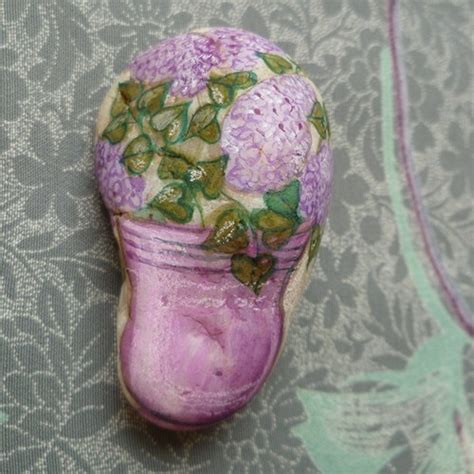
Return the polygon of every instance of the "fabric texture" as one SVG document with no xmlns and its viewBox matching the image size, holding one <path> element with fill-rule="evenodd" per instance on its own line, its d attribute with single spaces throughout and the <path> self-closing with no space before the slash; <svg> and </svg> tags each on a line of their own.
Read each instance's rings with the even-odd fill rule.
<svg viewBox="0 0 474 474">
<path fill-rule="evenodd" d="M 398 155 L 397 136 L 393 131 L 397 110 L 392 101 L 389 24 L 386 2 L 365 0 L 253 0 L 174 2 L 167 0 L 3 0 L 0 9 L 0 228 L 0 472 L 10 472 L 329 473 L 463 473 L 473 469 L 472 439 L 474 432 L 474 342 L 458 323 L 447 304 L 438 277 L 426 253 Z M 137 53 L 168 36 L 215 24 L 246 28 L 275 42 L 301 65 L 321 90 L 331 120 L 335 183 L 328 221 L 312 279 L 291 325 L 285 350 L 264 388 L 246 409 L 217 427 L 196 433 L 173 433 L 155 428 L 138 416 L 120 394 L 116 374 L 115 318 L 121 279 L 117 253 L 106 212 L 98 193 L 93 168 L 93 133 L 97 110 L 113 79 Z M 443 2 L 401 1 L 400 27 L 409 106 L 408 128 L 419 192 L 439 252 L 435 255 L 472 315 L 474 308 L 474 217 L 472 207 L 474 191 L 472 112 L 473 2 L 462 0 Z"/>
</svg>

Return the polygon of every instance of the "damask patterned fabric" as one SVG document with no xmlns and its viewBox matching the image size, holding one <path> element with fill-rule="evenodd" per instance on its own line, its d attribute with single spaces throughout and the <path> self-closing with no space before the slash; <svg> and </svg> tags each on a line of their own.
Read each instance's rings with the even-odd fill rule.
<svg viewBox="0 0 474 474">
<path fill-rule="evenodd" d="M 253 0 L 173 2 L 169 0 L 3 0 L 0 9 L 0 228 L 0 472 L 89 472 L 330 473 L 465 473 L 474 457 L 470 448 L 474 431 L 474 342 L 459 326 L 446 306 L 415 221 L 405 181 L 389 142 L 392 127 L 388 22 L 385 2 L 373 0 Z M 93 131 L 97 109 L 112 80 L 138 52 L 166 37 L 196 28 L 219 25 L 238 26 L 268 37 L 297 60 L 320 88 L 330 114 L 335 152 L 335 187 L 326 232 L 310 285 L 295 315 L 285 350 L 267 383 L 249 407 L 225 423 L 199 433 L 173 433 L 157 429 L 138 417 L 120 395 L 116 375 L 115 316 L 121 279 L 116 250 L 105 210 L 99 197 L 93 171 Z M 468 0 L 445 1 L 407 0 L 401 2 L 402 59 L 407 73 L 411 140 L 420 194 L 444 267 L 470 311 L 474 311 L 474 224 L 473 115 L 472 56 L 473 4 Z M 411 226 L 402 225 L 407 211 Z"/>
</svg>

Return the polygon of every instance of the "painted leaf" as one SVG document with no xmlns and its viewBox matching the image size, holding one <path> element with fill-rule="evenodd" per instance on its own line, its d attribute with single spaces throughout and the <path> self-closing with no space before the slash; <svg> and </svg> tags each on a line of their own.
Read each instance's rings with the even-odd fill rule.
<svg viewBox="0 0 474 474">
<path fill-rule="evenodd" d="M 227 165 L 228 159 L 227 155 L 224 155 L 216 160 L 198 162 L 195 167 L 191 168 L 187 171 L 185 179 L 192 185 L 196 186 L 204 195 L 207 199 L 214 199 L 218 198 L 223 187 L 225 176 L 225 169 Z"/>
<path fill-rule="evenodd" d="M 142 83 L 131 80 L 124 82 L 118 84 L 119 91 L 125 103 L 129 104 L 139 96 L 143 90 L 143 85 Z"/>
<path fill-rule="evenodd" d="M 127 120 L 129 115 L 125 112 L 115 117 L 109 124 L 102 133 L 102 137 L 108 140 L 111 144 L 115 144 L 121 142 L 124 138 L 127 132 L 128 126 Z"/>
<path fill-rule="evenodd" d="M 326 124 L 327 134 L 328 137 L 331 137 L 331 128 L 329 119 L 326 107 L 325 108 L 325 104 L 323 104 L 324 114 Z"/>
<path fill-rule="evenodd" d="M 257 53 L 258 56 L 263 59 L 268 68 L 272 70 L 275 74 L 282 74 L 292 72 L 295 66 L 289 61 L 281 56 L 275 54 L 267 53 Z"/>
<path fill-rule="evenodd" d="M 286 216 L 275 212 L 275 211 L 267 209 L 254 210 L 251 217 L 252 221 L 257 228 L 264 231 L 277 231 L 284 230 L 294 225 L 294 221 Z"/>
<path fill-rule="evenodd" d="M 186 173 L 193 165 L 184 157 L 180 155 L 168 152 L 162 156 L 158 169 L 158 176 L 162 179 L 184 179 Z"/>
<path fill-rule="evenodd" d="M 124 152 L 124 157 L 127 158 L 133 156 L 135 156 L 152 151 L 152 144 L 150 139 L 148 135 L 142 134 L 131 141 L 127 146 Z"/>
<path fill-rule="evenodd" d="M 229 105 L 233 101 L 234 95 L 233 88 L 227 85 L 211 81 L 209 81 L 207 86 L 210 97 L 213 102 L 217 105 L 221 107 L 225 107 Z"/>
<path fill-rule="evenodd" d="M 151 119 L 151 124 L 154 129 L 163 133 L 164 140 L 168 143 L 172 144 L 181 140 L 185 136 L 188 120 L 187 113 L 190 102 L 165 108 L 153 115 Z"/>
<path fill-rule="evenodd" d="M 124 163 L 130 173 L 136 175 L 140 175 L 148 169 L 153 157 L 152 143 L 148 135 L 143 134 L 132 140 L 127 146 L 124 152 Z"/>
<path fill-rule="evenodd" d="M 203 129 L 199 131 L 198 135 L 201 139 L 210 144 L 216 143 L 219 140 L 220 136 L 220 128 L 218 123 L 217 120 L 213 120 L 208 126 Z"/>
<path fill-rule="evenodd" d="M 321 138 L 322 139 L 326 139 L 330 134 L 330 128 L 326 110 L 324 105 L 317 101 L 316 101 L 310 114 L 308 118 L 311 123 L 313 124 Z"/>
<path fill-rule="evenodd" d="M 262 241 L 266 247 L 272 250 L 277 250 L 287 243 L 294 233 L 294 227 L 290 227 L 285 229 L 277 231 L 264 231 L 262 235 Z"/>
<path fill-rule="evenodd" d="M 126 111 L 127 107 L 127 105 L 124 100 L 121 94 L 117 94 L 115 98 L 111 107 L 110 113 L 112 117 L 116 117 Z"/>
<path fill-rule="evenodd" d="M 271 254 L 264 254 L 258 255 L 255 259 L 244 254 L 236 254 L 232 256 L 231 263 L 231 271 L 235 278 L 248 287 L 258 295 L 260 292 L 264 284 L 270 277 L 273 272 L 276 260 Z"/>
<path fill-rule="evenodd" d="M 154 129 L 158 131 L 164 131 L 169 124 L 178 117 L 179 117 L 182 111 L 179 107 L 168 107 L 157 113 L 152 116 L 151 120 L 151 124 Z"/>
<path fill-rule="evenodd" d="M 253 212 L 251 217 L 255 227 L 263 231 L 262 236 L 262 240 L 266 247 L 273 250 L 281 248 L 290 238 L 294 233 L 297 226 L 297 223 L 294 219 L 267 209 L 262 209 Z"/>
<path fill-rule="evenodd" d="M 248 227 L 244 216 L 242 210 L 238 209 L 227 209 L 217 218 L 215 226 L 213 230 L 202 246 L 207 250 L 224 253 L 234 253 L 247 248 L 249 241 L 247 233 Z"/>
<path fill-rule="evenodd" d="M 170 86 L 169 82 L 155 86 L 143 93 L 138 102 L 138 107 L 141 109 L 146 109 L 150 114 L 154 114 L 163 108 L 165 99 L 168 92 Z"/>
<path fill-rule="evenodd" d="M 191 201 L 192 197 L 184 183 L 171 183 L 163 188 L 153 199 L 149 204 L 149 207 L 159 210 L 163 215 L 174 222 L 183 223 L 188 223 L 192 218 L 194 209 Z"/>
<path fill-rule="evenodd" d="M 166 222 L 166 219 L 164 215 L 158 210 L 148 206 L 143 207 L 143 208 L 136 210 L 133 212 L 133 216 L 137 218 L 152 220 L 158 222 Z"/>
<path fill-rule="evenodd" d="M 300 184 L 298 180 L 294 180 L 280 190 L 276 191 L 269 191 L 265 193 L 263 198 L 265 203 L 270 210 L 283 215 L 291 219 L 293 219 L 299 222 L 299 219 L 297 215 L 297 211 L 299 203 L 300 193 Z"/>
<path fill-rule="evenodd" d="M 217 122 L 216 117 L 218 110 L 215 104 L 206 104 L 198 109 L 194 114 L 191 121 L 187 135 L 187 138 L 197 136 L 209 143 L 214 143 L 218 141 L 220 137 L 220 128 Z"/>
<path fill-rule="evenodd" d="M 211 82 L 218 83 L 224 85 L 242 89 L 248 88 L 257 83 L 257 77 L 255 73 L 251 71 L 246 71 L 244 72 L 237 72 L 228 74 L 222 77 L 214 78 L 211 79 Z"/>
<path fill-rule="evenodd" d="M 137 175 L 141 175 L 147 170 L 150 165 L 153 158 L 153 154 L 154 153 L 150 152 L 146 153 L 140 155 L 128 157 L 129 158 L 124 158 L 124 162 L 126 167 L 130 174 Z"/>
<path fill-rule="evenodd" d="M 308 266 L 317 255 L 320 245 L 323 233 L 323 228 L 318 225 L 313 227 L 311 234 L 309 250 L 308 257 Z"/>
</svg>

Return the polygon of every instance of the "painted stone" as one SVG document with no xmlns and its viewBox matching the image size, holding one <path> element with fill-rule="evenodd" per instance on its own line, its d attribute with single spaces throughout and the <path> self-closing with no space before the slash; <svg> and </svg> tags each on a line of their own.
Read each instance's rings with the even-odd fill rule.
<svg viewBox="0 0 474 474">
<path fill-rule="evenodd" d="M 119 376 L 126 398 L 145 417 L 159 426 L 179 430 L 199 429 L 226 418 L 249 402 L 268 376 L 282 348 L 290 317 L 303 291 L 322 236 L 329 205 L 333 169 L 328 118 L 321 95 L 299 66 L 274 44 L 254 34 L 233 28 L 210 28 L 168 39 L 137 56 L 118 78 L 104 100 L 98 116 L 96 143 L 96 178 L 118 242 L 124 276 L 118 312 L 118 342 Z"/>
</svg>

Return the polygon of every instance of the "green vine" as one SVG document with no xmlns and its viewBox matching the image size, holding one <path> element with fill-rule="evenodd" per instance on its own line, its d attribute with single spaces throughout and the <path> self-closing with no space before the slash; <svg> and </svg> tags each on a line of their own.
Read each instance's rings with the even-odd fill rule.
<svg viewBox="0 0 474 474">
<path fill-rule="evenodd" d="M 139 130 L 139 134 L 128 143 L 124 150 L 122 161 L 129 175 L 140 176 L 147 171 L 155 158 L 159 156 L 157 175 L 167 184 L 136 214 L 183 224 L 191 222 L 196 208 L 202 225 L 206 222 L 201 199 L 210 200 L 222 199 L 227 201 L 216 217 L 214 227 L 202 246 L 207 251 L 231 254 L 231 270 L 236 279 L 258 294 L 273 272 L 276 264 L 276 258 L 269 252 L 280 249 L 294 234 L 301 221 L 298 210 L 301 183 L 295 179 L 282 189 L 266 192 L 263 197 L 266 208 L 250 211 L 240 202 L 223 191 L 228 155 L 222 155 L 208 161 L 199 161 L 174 150 L 174 146 L 191 139 L 198 139 L 212 145 L 220 140 L 221 132 L 218 116 L 220 111 L 230 106 L 235 99 L 238 91 L 246 89 L 257 83 L 257 76 L 252 70 L 210 77 L 207 84 L 209 103 L 202 105 L 190 115 L 191 101 L 185 101 L 167 105 L 166 100 L 169 93 L 171 82 L 149 85 L 131 80 L 120 83 L 117 94 L 110 109 L 110 121 L 101 135 L 113 145 L 124 141 L 132 126 Z M 300 70 L 295 64 L 279 56 L 265 53 L 257 53 L 271 70 L 278 74 Z M 267 251 L 253 258 L 245 254 L 252 238 L 256 243 L 260 240 Z M 318 125 L 324 123 L 324 119 L 319 117 L 317 108 L 313 118 Z"/>
</svg>

